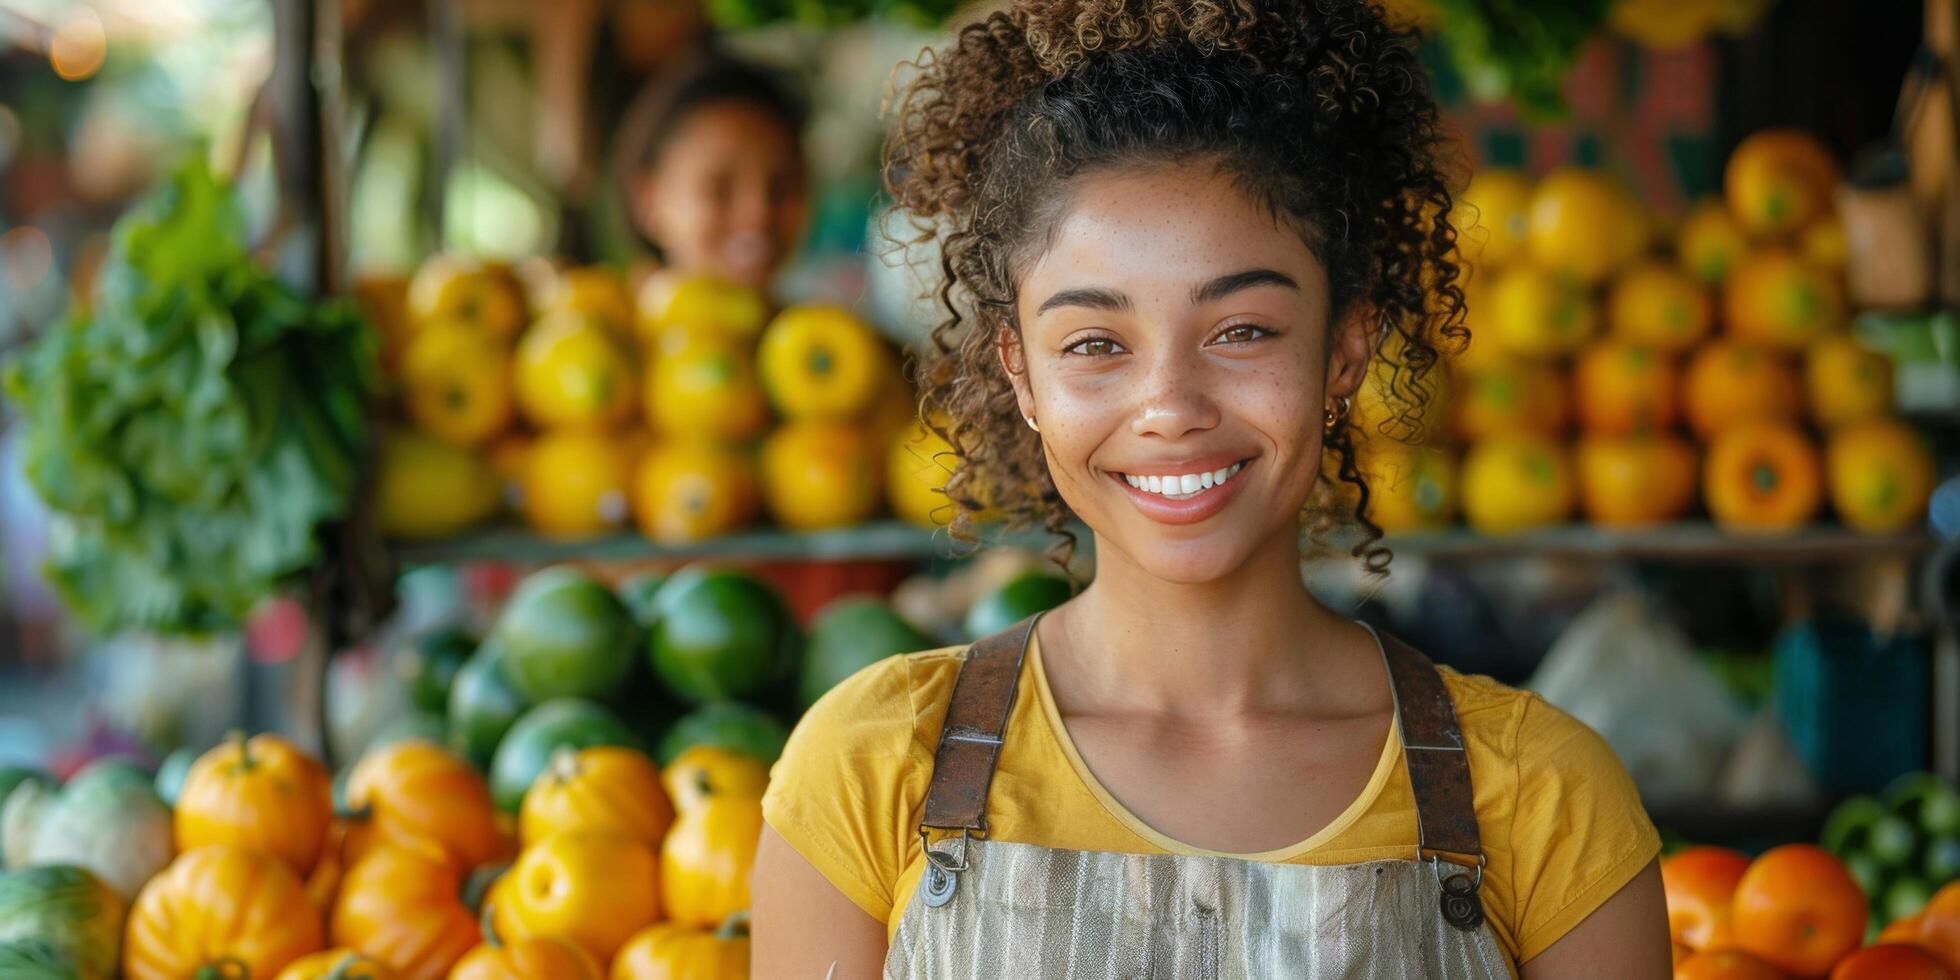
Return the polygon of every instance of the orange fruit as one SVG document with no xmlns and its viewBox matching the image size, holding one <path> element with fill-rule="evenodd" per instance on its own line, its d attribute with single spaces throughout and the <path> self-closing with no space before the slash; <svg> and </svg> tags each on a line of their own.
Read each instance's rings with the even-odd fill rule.
<svg viewBox="0 0 1960 980">
<path fill-rule="evenodd" d="M 760 293 L 739 284 L 704 275 L 687 275 L 667 269 L 648 276 L 640 287 L 637 299 L 636 328 L 649 349 L 662 341 L 661 335 L 674 332 L 739 344 L 752 343 L 762 331 L 770 312 L 767 298 Z"/>
<path fill-rule="evenodd" d="M 1611 332 L 1616 336 L 1667 351 L 1677 351 L 1691 347 L 1707 335 L 1713 325 L 1713 304 L 1706 289 L 1690 275 L 1677 267 L 1658 261 L 1645 261 L 1632 267 L 1615 280 L 1607 300 L 1608 319 Z"/>
<path fill-rule="evenodd" d="M 1955 980 L 1956 975 L 1931 954 L 1912 945 L 1894 944 L 1880 944 L 1856 951 L 1838 963 L 1829 976 L 1831 980 Z"/>
<path fill-rule="evenodd" d="M 1801 388 L 1796 370 L 1782 355 L 1758 345 L 1725 339 L 1712 341 L 1695 350 L 1686 368 L 1683 387 L 1684 415 L 1691 429 L 1705 441 L 1721 428 L 1746 420 L 1794 421 L 1798 416 Z"/>
<path fill-rule="evenodd" d="M 1573 391 L 1580 423 L 1588 431 L 1602 435 L 1631 435 L 1672 429 L 1677 411 L 1677 372 L 1671 358 L 1647 345 L 1617 340 L 1607 340 L 1590 345 L 1578 358 L 1574 366 Z"/>
<path fill-rule="evenodd" d="M 1562 445 L 1551 439 L 1529 435 L 1504 435 L 1480 441 L 1468 451 L 1461 470 L 1462 504 L 1467 521 L 1478 530 L 1492 534 L 1511 533 L 1562 522 L 1572 509 L 1574 493 L 1571 469 Z"/>
<path fill-rule="evenodd" d="M 428 260 L 418 269 L 408 285 L 407 312 L 411 324 L 422 324 L 441 319 L 459 320 L 496 339 L 507 341 L 516 335 L 525 322 L 524 296 L 518 281 L 507 265 L 452 255 L 439 255 Z"/>
<path fill-rule="evenodd" d="M 754 463 L 746 454 L 723 445 L 690 440 L 677 440 L 660 445 L 645 453 L 639 461 L 632 488 L 633 510 L 640 529 L 651 539 L 665 543 L 684 543 L 735 531 L 753 522 L 760 502 Z"/>
<path fill-rule="evenodd" d="M 1454 518 L 1457 476 L 1451 454 L 1435 446 L 1417 446 L 1393 440 L 1369 440 L 1360 446 L 1358 466 L 1370 490 L 1367 515 L 1384 532 L 1445 528 Z"/>
<path fill-rule="evenodd" d="M 1829 213 L 1839 178 L 1839 168 L 1828 150 L 1812 136 L 1797 129 L 1779 128 L 1759 131 L 1744 139 L 1731 154 L 1724 173 L 1724 189 L 1731 210 L 1745 230 L 1756 235 L 1788 234 L 1802 229 Z"/>
<path fill-rule="evenodd" d="M 1806 436 L 1792 424 L 1777 422 L 1755 421 L 1735 424 L 1718 433 L 1708 448 L 1703 477 L 1703 493 L 1708 508 L 1716 523 L 1732 531 L 1773 532 L 1798 528 L 1813 518 L 1821 501 L 1821 481 L 1817 453 Z"/>
<path fill-rule="evenodd" d="M 520 339 L 516 356 L 516 390 L 520 408 L 531 422 L 542 428 L 577 425 L 604 427 L 624 421 L 632 413 L 634 392 L 632 360 L 599 320 L 568 308 L 546 314 Z"/>
<path fill-rule="evenodd" d="M 1454 431 L 1463 439 L 1472 441 L 1509 433 L 1533 433 L 1556 436 L 1564 431 L 1567 420 L 1567 396 L 1565 375 L 1549 363 L 1506 356 L 1494 359 L 1489 367 L 1463 372 L 1457 379 L 1455 396 L 1449 404 Z"/>
<path fill-rule="evenodd" d="M 1896 943 L 1901 944 L 1914 944 L 1921 924 L 1921 916 L 1915 915 L 1894 920 L 1880 930 L 1873 941 L 1878 944 Z"/>
<path fill-rule="evenodd" d="M 1636 199 L 1620 180 L 1599 171 L 1567 166 L 1553 171 L 1540 180 L 1532 196 L 1528 216 L 1528 242 L 1533 259 L 1545 267 L 1589 285 L 1601 283 L 1645 250 L 1648 236 L 1647 218 Z"/>
<path fill-rule="evenodd" d="M 1731 904 L 1737 886 L 1750 864 L 1750 859 L 1740 852 L 1715 846 L 1699 846 L 1688 848 L 1664 859 L 1661 868 L 1671 934 L 1675 941 L 1698 951 L 1723 948 L 1732 946 Z"/>
<path fill-rule="evenodd" d="M 1790 980 L 1785 974 L 1769 964 L 1747 953 L 1735 950 L 1697 952 L 1675 966 L 1673 980 Z"/>
<path fill-rule="evenodd" d="M 1748 247 L 1747 237 L 1723 200 L 1707 199 L 1695 205 L 1681 223 L 1675 238 L 1677 262 L 1689 274 L 1707 286 L 1719 284 Z"/>
<path fill-rule="evenodd" d="M 408 341 L 399 365 L 406 414 L 418 429 L 454 445 L 472 447 L 491 439 L 508 427 L 512 418 L 511 363 L 504 343 L 461 321 L 441 320 L 427 323 Z"/>
<path fill-rule="evenodd" d="M 1946 884 L 1939 890 L 1920 913 L 1920 924 L 1915 944 L 1931 952 L 1957 973 L 1960 973 L 1960 880 Z"/>
<path fill-rule="evenodd" d="M 844 420 L 860 414 L 872 405 L 897 370 L 880 335 L 848 310 L 831 306 L 809 305 L 792 307 L 776 317 L 763 331 L 756 356 L 757 372 L 766 394 L 786 418 L 801 420 Z"/>
<path fill-rule="evenodd" d="M 1781 969 L 1802 977 L 1824 977 L 1838 961 L 1861 945 L 1868 917 L 1867 898 L 1842 862 L 1825 850 L 1810 844 L 1790 844 L 1774 848 L 1755 859 L 1737 886 L 1733 907 L 1733 926 L 1738 947 Z"/>
<path fill-rule="evenodd" d="M 1528 214 L 1533 188 L 1530 176 L 1515 170 L 1495 168 L 1478 171 L 1458 198 L 1458 247 L 1465 264 L 1486 268 L 1501 266 L 1524 256 L 1528 249 Z"/>
<path fill-rule="evenodd" d="M 623 523 L 629 512 L 627 495 L 631 462 L 619 440 L 602 430 L 572 428 L 549 431 L 537 438 L 523 458 L 524 474 L 521 490 L 521 511 L 534 529 L 551 536 L 580 537 L 605 531 Z"/>
<path fill-rule="evenodd" d="M 749 354 L 736 343 L 707 339 L 689 339 L 659 353 L 647 374 L 644 401 L 649 422 L 655 431 L 669 436 L 738 441 L 760 434 L 768 423 L 768 409 Z"/>
<path fill-rule="evenodd" d="M 1845 230 L 1841 220 L 1833 213 L 1813 223 L 1801 233 L 1799 248 L 1806 259 L 1821 267 L 1836 271 L 1842 271 L 1848 262 L 1849 248 Z"/>
<path fill-rule="evenodd" d="M 1670 434 L 1616 437 L 1589 436 L 1580 440 L 1575 452 L 1581 506 L 1590 521 L 1598 526 L 1621 528 L 1648 526 L 1680 517 L 1693 505 L 1696 487 L 1696 454 L 1688 442 Z"/>
<path fill-rule="evenodd" d="M 1843 327 L 1847 311 L 1840 276 L 1807 260 L 1797 252 L 1779 247 L 1755 250 L 1742 257 L 1723 286 L 1723 312 L 1729 332 L 1736 337 L 1790 350 L 1801 348 Z"/>
<path fill-rule="evenodd" d="M 780 427 L 764 441 L 761 458 L 762 492 L 769 511 L 784 527 L 800 530 L 816 530 L 849 525 L 869 518 L 878 506 L 878 468 L 870 436 L 859 427 L 835 422 L 792 422 Z"/>
<path fill-rule="evenodd" d="M 623 279 L 612 269 L 602 266 L 584 266 L 555 271 L 546 279 L 540 291 L 538 309 L 542 314 L 562 309 L 584 314 L 600 321 L 618 336 L 630 336 L 634 323 L 634 304 Z"/>
<path fill-rule="evenodd" d="M 1805 381 L 1810 415 L 1822 428 L 1886 414 L 1893 406 L 1893 366 L 1890 358 L 1865 346 L 1847 333 L 1825 337 L 1809 347 L 1805 355 Z"/>
<path fill-rule="evenodd" d="M 1921 520 L 1936 480 L 1935 462 L 1919 432 L 1896 419 L 1876 418 L 1842 425 L 1828 435 L 1826 447 L 1826 472 L 1831 504 L 1842 521 L 1856 530 L 1874 533 L 1898 531 Z"/>
<path fill-rule="evenodd" d="M 1593 297 L 1576 281 L 1534 264 L 1520 264 L 1496 274 L 1488 299 L 1492 309 L 1488 323 L 1493 338 L 1503 350 L 1522 356 L 1554 356 L 1577 350 L 1595 333 L 1598 318 Z"/>
</svg>

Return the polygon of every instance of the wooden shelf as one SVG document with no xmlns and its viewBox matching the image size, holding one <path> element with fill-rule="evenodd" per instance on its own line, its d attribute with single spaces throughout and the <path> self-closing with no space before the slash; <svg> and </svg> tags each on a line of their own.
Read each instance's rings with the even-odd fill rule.
<svg viewBox="0 0 1960 980">
<path fill-rule="evenodd" d="M 1391 535 L 1382 542 L 1399 555 L 1447 562 L 1542 557 L 1572 559 L 1744 565 L 1804 565 L 1891 556 L 1916 556 L 1932 549 L 1936 541 L 1923 529 L 1884 535 L 1861 534 L 1838 526 L 1820 525 L 1780 535 L 1735 535 L 1705 523 L 1678 523 L 1636 531 L 1614 531 L 1583 525 L 1566 525 L 1499 537 L 1462 529 Z M 394 552 L 403 563 L 413 565 L 492 560 L 532 563 L 573 560 L 623 560 L 716 558 L 809 561 L 944 559 L 971 553 L 946 533 L 889 520 L 840 529 L 807 533 L 764 528 L 680 546 L 658 544 L 632 531 L 573 541 L 544 538 L 520 527 L 494 527 L 439 541 L 398 543 Z M 1041 532 L 983 533 L 982 547 L 1012 546 L 1039 549 L 1050 540 Z M 1086 551 L 1094 544 L 1086 529 L 1078 528 L 1078 542 Z M 1336 556 L 1344 556 L 1353 539 L 1335 541 Z"/>
</svg>

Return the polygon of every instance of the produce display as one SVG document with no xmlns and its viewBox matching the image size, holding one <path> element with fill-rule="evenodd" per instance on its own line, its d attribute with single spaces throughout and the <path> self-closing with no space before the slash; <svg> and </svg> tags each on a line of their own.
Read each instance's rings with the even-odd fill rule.
<svg viewBox="0 0 1960 980">
<path fill-rule="evenodd" d="M 484 639 L 441 625 L 406 641 L 392 672 L 420 733 L 378 735 L 338 777 L 282 736 L 237 734 L 203 753 L 183 753 L 155 774 L 112 756 L 87 765 L 62 785 L 26 769 L 0 769 L 0 837 L 8 870 L 0 874 L 0 963 L 53 964 L 51 976 L 173 978 L 243 968 L 250 977 L 424 979 L 521 975 L 609 976 L 617 980 L 746 976 L 749 881 L 769 771 L 801 710 L 838 682 L 888 656 L 941 645 L 876 598 L 852 595 L 819 612 L 806 635 L 772 587 L 734 568 L 690 565 L 662 578 L 631 577 L 615 589 L 572 567 L 543 568 L 516 584 Z M 970 625 L 993 629 L 1068 598 L 1067 582 L 1039 574 L 1014 574 L 978 595 Z"/>
<path fill-rule="evenodd" d="M 921 425 L 895 350 L 876 331 L 843 308 L 796 306 L 772 315 L 765 296 L 711 278 L 655 273 L 632 295 L 622 277 L 604 268 L 543 269 L 522 277 L 508 266 L 439 255 L 408 280 L 369 279 L 357 291 L 380 333 L 382 356 L 400 421 L 383 436 L 374 505 L 385 533 L 404 539 L 441 538 L 489 521 L 506 507 L 538 533 L 557 538 L 587 537 L 634 526 L 655 542 L 690 542 L 751 527 L 765 516 L 787 529 L 822 531 L 875 517 L 888 493 L 896 515 L 924 526 L 942 526 L 953 513 L 942 493 L 945 444 Z"/>
<path fill-rule="evenodd" d="M 1600 528 L 1637 528 L 1704 514 L 1723 529 L 1746 534 L 1783 534 L 1813 524 L 1827 511 L 1859 532 L 1892 533 L 1920 523 L 1937 474 L 1923 435 L 1893 414 L 1893 362 L 1852 332 L 1843 275 L 1847 244 L 1832 207 L 1839 166 L 1815 140 L 1796 131 L 1770 129 L 1745 139 L 1728 161 L 1724 197 L 1697 205 L 1670 236 L 1612 176 L 1578 168 L 1559 169 L 1536 181 L 1505 169 L 1478 172 L 1459 201 L 1460 249 L 1469 343 L 1421 382 L 1435 400 L 1421 417 L 1404 410 L 1415 393 L 1395 368 L 1396 348 L 1370 373 L 1354 406 L 1362 472 L 1373 478 L 1369 516 L 1387 532 L 1444 527 L 1460 515 L 1480 533 L 1504 534 L 1566 522 L 1577 514 Z"/>
<path fill-rule="evenodd" d="M 1878 799 L 1858 796 L 1837 807 L 1823 831 L 1823 845 L 1785 844 L 1754 858 L 1726 848 L 1694 845 L 1664 857 L 1661 865 L 1678 980 L 1821 978 L 1864 980 L 1911 977 L 1944 980 L 1960 977 L 1960 873 L 1953 844 L 1960 839 L 1960 793 L 1937 777 L 1923 773 L 1902 777 Z"/>
</svg>

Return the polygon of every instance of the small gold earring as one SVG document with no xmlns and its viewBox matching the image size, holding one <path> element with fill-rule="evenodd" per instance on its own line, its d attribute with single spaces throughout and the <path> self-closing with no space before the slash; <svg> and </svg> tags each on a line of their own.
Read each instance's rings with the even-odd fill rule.
<svg viewBox="0 0 1960 980">
<path fill-rule="evenodd" d="M 1347 396 L 1340 396 L 1338 408 L 1330 407 L 1324 410 L 1323 427 L 1324 433 L 1331 434 L 1338 426 L 1351 407 L 1351 398 Z"/>
<path fill-rule="evenodd" d="M 1039 432 L 1039 429 L 1035 419 L 1032 415 L 1024 417 L 1027 424 L 1034 431 Z"/>
</svg>

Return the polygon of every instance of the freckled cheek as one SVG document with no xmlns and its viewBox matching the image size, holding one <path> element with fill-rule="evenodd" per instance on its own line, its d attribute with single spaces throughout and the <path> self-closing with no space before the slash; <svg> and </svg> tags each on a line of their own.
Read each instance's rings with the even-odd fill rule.
<svg viewBox="0 0 1960 980">
<path fill-rule="evenodd" d="M 1127 419 L 1128 401 L 1117 387 L 1106 379 L 1090 378 L 1063 378 L 1037 384 L 1034 392 L 1042 441 L 1046 446 L 1056 479 L 1065 485 L 1078 475 L 1084 478 L 1095 477 L 1089 470 L 1091 457 L 1102 445 L 1119 432 Z"/>
</svg>

